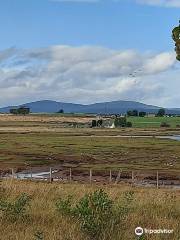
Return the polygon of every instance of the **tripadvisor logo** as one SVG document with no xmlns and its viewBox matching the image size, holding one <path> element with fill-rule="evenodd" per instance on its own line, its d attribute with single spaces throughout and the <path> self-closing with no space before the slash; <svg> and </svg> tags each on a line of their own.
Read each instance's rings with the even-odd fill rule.
<svg viewBox="0 0 180 240">
<path fill-rule="evenodd" d="M 141 227 L 137 227 L 135 230 L 135 234 L 138 236 L 140 236 L 144 234 L 171 234 L 175 231 L 172 229 L 150 229 L 144 228 L 144 229 Z"/>
<path fill-rule="evenodd" d="M 135 234 L 138 236 L 139 236 L 143 235 L 143 231 L 144 233 L 143 228 L 139 227 L 138 226 L 135 230 Z"/>
</svg>

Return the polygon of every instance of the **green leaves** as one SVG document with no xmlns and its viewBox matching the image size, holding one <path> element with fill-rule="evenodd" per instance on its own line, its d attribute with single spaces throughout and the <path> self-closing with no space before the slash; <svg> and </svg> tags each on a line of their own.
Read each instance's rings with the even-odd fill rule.
<svg viewBox="0 0 180 240">
<path fill-rule="evenodd" d="M 93 193 L 88 195 L 85 195 L 76 206 L 74 210 L 74 212 L 81 224 L 81 226 L 85 232 L 87 232 L 91 237 L 92 235 L 95 239 L 96 236 L 97 240 L 108 223 L 110 218 L 112 215 L 113 202 L 109 199 L 108 195 L 102 190 L 98 190 Z"/>
<path fill-rule="evenodd" d="M 129 211 L 131 203 L 133 199 L 134 192 L 130 191 L 125 193 L 120 204 L 116 206 L 115 204 L 104 191 L 101 189 L 89 194 L 87 194 L 81 198 L 77 204 L 73 206 L 72 201 L 72 197 L 68 196 L 68 198 L 64 200 L 60 199 L 56 204 L 57 209 L 61 214 L 72 217 L 72 220 L 76 219 L 79 223 L 82 230 L 92 239 L 101 239 L 104 234 L 111 231 L 120 230 L 116 229 L 119 223 L 124 220 Z"/>
<path fill-rule="evenodd" d="M 26 194 L 24 193 L 20 195 L 14 202 L 10 202 L 5 200 L 0 200 L 0 211 L 2 211 L 4 217 L 13 222 L 25 216 L 26 209 L 30 202 L 31 198 Z"/>
</svg>

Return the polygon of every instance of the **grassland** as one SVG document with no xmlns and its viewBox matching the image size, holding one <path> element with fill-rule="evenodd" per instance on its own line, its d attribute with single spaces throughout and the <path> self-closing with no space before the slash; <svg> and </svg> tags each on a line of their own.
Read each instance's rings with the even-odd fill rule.
<svg viewBox="0 0 180 240">
<path fill-rule="evenodd" d="M 65 166 L 69 164 L 73 166 L 99 168 L 105 169 L 110 168 L 148 169 L 169 169 L 168 164 L 173 164 L 170 170 L 180 170 L 180 142 L 165 139 L 147 138 L 127 138 L 108 136 L 110 137 L 84 136 L 80 136 L 67 133 L 46 133 L 20 133 L 0 133 L 0 167 L 22 167 L 28 165 L 34 166 L 47 164 L 52 165 L 60 164 Z"/>
<path fill-rule="evenodd" d="M 79 128 L 66 128 L 62 127 L 63 123 L 78 121 L 82 123 L 91 121 L 92 117 L 63 117 L 44 115 L 16 116 L 3 115 L 0 118 L 0 169 L 5 169 L 13 167 L 18 168 L 25 168 L 28 166 L 39 166 L 50 165 L 69 166 L 81 168 L 106 169 L 145 169 L 149 170 L 154 169 L 172 170 L 170 171 L 180 172 L 180 142 L 167 139 L 159 139 L 154 137 L 134 138 L 130 137 L 126 138 L 122 136 L 140 135 L 149 136 L 168 135 L 179 134 L 180 130 L 177 128 L 162 129 L 158 128 L 137 128 L 115 129 L 101 129 Z M 145 120 L 150 118 L 141 118 Z"/>
<path fill-rule="evenodd" d="M 138 128 L 159 128 L 162 122 L 164 122 L 168 123 L 171 127 L 171 128 L 175 128 L 179 125 L 180 127 L 180 117 L 128 117 L 128 121 L 132 122 L 133 126 L 133 127 Z"/>
<path fill-rule="evenodd" d="M 67 198 L 67 196 L 71 194 L 74 205 L 85 194 L 96 190 L 102 188 L 114 202 L 121 205 L 121 199 L 125 192 L 134 191 L 134 196 L 130 206 L 130 210 L 122 222 L 114 225 L 115 231 L 109 228 L 105 230 L 104 236 L 100 240 L 134 240 L 138 238 L 134 235 L 134 230 L 138 225 L 144 228 L 157 229 L 173 229 L 174 233 L 169 235 L 167 234 L 156 234 L 146 235 L 141 239 L 154 240 L 180 240 L 180 193 L 179 191 L 145 188 L 136 188 L 126 185 L 106 185 L 101 186 L 86 184 L 63 184 L 55 183 L 51 184 L 39 182 L 35 182 L 4 180 L 1 183 L 1 198 L 7 198 L 10 202 L 22 193 L 26 193 L 31 196 L 30 206 L 27 210 L 29 217 L 24 220 L 19 219 L 15 222 L 7 221 L 0 213 L 0 240 L 7 240 L 11 239 L 16 240 L 36 240 L 35 235 L 38 231 L 42 232 L 45 240 L 89 240 L 88 235 L 82 232 L 79 225 L 79 222 L 72 219 L 67 216 L 62 215 L 57 212 L 55 204 L 59 198 Z"/>
<path fill-rule="evenodd" d="M 82 170 L 91 168 L 94 170 L 107 170 L 111 169 L 116 171 L 120 169 L 149 171 L 158 169 L 167 173 L 173 173 L 173 176 L 178 176 L 180 172 L 180 142 L 168 139 L 155 138 L 160 135 L 167 135 L 180 134 L 180 129 L 175 126 L 179 124 L 179 118 L 165 118 L 171 122 L 171 128 L 159 128 L 160 122 L 166 121 L 158 118 L 133 118 L 127 119 L 133 122 L 133 128 L 110 129 L 93 129 L 82 126 L 91 122 L 94 116 L 36 115 L 22 116 L 0 115 L 0 172 L 12 168 L 18 170 L 32 167 L 40 169 L 51 166 L 66 168 L 69 167 Z M 125 192 L 134 192 L 133 202 L 131 202 L 130 210 L 126 215 L 122 222 L 114 223 L 113 228 L 106 228 L 104 234 L 100 240 L 136 240 L 134 229 L 138 226 L 154 229 L 165 228 L 174 230 L 173 235 L 146 235 L 141 240 L 180 240 L 180 190 L 174 190 L 137 187 L 123 184 L 110 184 L 102 185 L 101 181 L 95 184 L 82 184 L 75 182 L 63 184 L 59 182 L 50 184 L 45 182 L 18 181 L 10 180 L 1 180 L 0 193 L 0 198 L 7 199 L 7 201 L 12 201 L 22 193 L 28 194 L 31 198 L 30 206 L 27 208 L 28 218 L 24 219 L 19 219 L 14 222 L 7 220 L 0 210 L 0 240 L 37 240 L 42 239 L 35 237 L 37 232 L 42 232 L 44 240 L 93 240 L 81 230 L 79 222 L 67 216 L 65 216 L 57 212 L 55 205 L 58 199 L 71 195 L 75 205 L 83 195 L 96 190 L 102 188 L 114 202 L 121 205 L 121 200 Z M 81 124 L 77 128 L 72 125 L 75 123 Z"/>
</svg>

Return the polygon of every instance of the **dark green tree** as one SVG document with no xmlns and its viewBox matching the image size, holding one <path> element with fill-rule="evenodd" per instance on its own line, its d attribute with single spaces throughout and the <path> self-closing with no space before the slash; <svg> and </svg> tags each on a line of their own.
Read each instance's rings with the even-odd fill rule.
<svg viewBox="0 0 180 240">
<path fill-rule="evenodd" d="M 127 122 L 126 125 L 126 127 L 132 127 L 132 122 Z"/>
<path fill-rule="evenodd" d="M 158 110 L 157 116 L 159 117 L 163 117 L 165 114 L 165 109 L 162 108 Z"/>
<path fill-rule="evenodd" d="M 145 117 L 146 116 L 146 112 L 142 111 L 143 112 L 139 112 L 139 117 Z"/>
<path fill-rule="evenodd" d="M 128 112 L 127 110 L 127 115 L 128 117 L 132 116 L 132 111 L 130 109 Z"/>
<path fill-rule="evenodd" d="M 126 123 L 127 123 L 126 117 L 116 117 L 114 121 L 115 128 L 116 127 L 126 127 Z"/>
<path fill-rule="evenodd" d="M 18 110 L 16 109 L 11 109 L 8 111 L 12 114 L 16 114 L 14 115 L 18 114 Z"/>
<path fill-rule="evenodd" d="M 102 118 L 101 120 L 100 118 L 97 122 L 97 126 L 100 127 L 102 126 L 103 122 Z"/>
<path fill-rule="evenodd" d="M 14 108 L 10 109 L 10 113 L 13 114 L 19 115 L 17 114 L 22 115 L 26 115 L 30 113 L 30 108 L 26 107 L 20 107 L 18 108 Z"/>
<path fill-rule="evenodd" d="M 61 109 L 56 113 L 60 113 L 63 114 L 65 112 L 63 111 L 65 110 Z"/>
<path fill-rule="evenodd" d="M 135 110 L 131 110 L 127 111 L 127 116 L 138 116 L 138 110 L 134 109 Z"/>
<path fill-rule="evenodd" d="M 26 115 L 30 113 L 30 108 L 26 107 L 22 107 L 18 108 L 18 114 L 22 115 Z"/>
</svg>

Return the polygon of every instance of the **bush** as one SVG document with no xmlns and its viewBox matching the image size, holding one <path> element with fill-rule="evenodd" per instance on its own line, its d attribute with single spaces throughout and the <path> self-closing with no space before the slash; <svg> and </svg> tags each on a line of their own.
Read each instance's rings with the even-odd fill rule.
<svg viewBox="0 0 180 240">
<path fill-rule="evenodd" d="M 10 109 L 10 113 L 13 114 L 17 115 L 17 114 L 21 115 L 25 115 L 30 113 L 30 108 L 26 107 L 22 107 L 24 106 L 18 108 L 14 108 Z"/>
<path fill-rule="evenodd" d="M 60 113 L 63 114 L 65 112 L 63 111 L 65 110 L 61 109 L 56 113 Z"/>
<path fill-rule="evenodd" d="M 103 121 L 104 120 L 101 119 L 97 120 L 97 126 L 100 127 L 102 126 L 103 122 Z"/>
<path fill-rule="evenodd" d="M 90 236 L 91 239 L 106 239 L 106 235 L 112 234 L 116 231 L 119 231 L 119 227 L 117 227 L 119 223 L 124 220 L 128 213 L 130 209 L 130 204 L 133 199 L 133 192 L 127 192 L 119 205 L 116 206 L 115 204 L 108 196 L 103 190 L 98 190 L 94 192 L 87 195 L 87 194 L 73 207 L 71 202 L 72 198 L 70 196 L 65 200 L 60 199 L 56 205 L 57 209 L 61 214 L 66 215 L 72 217 L 72 219 L 76 218 L 80 224 L 81 229 Z"/>
<path fill-rule="evenodd" d="M 161 108 L 160 110 L 159 108 L 157 115 L 155 116 L 159 117 L 163 117 L 165 114 L 165 109 Z"/>
<path fill-rule="evenodd" d="M 146 116 L 146 112 L 142 112 L 144 111 L 140 112 L 139 113 L 139 117 L 145 117 Z"/>
<path fill-rule="evenodd" d="M 170 127 L 170 124 L 166 123 L 167 122 L 162 122 L 160 126 L 161 127 Z"/>
<path fill-rule="evenodd" d="M 98 190 L 100 191 L 95 191 L 94 193 L 87 195 L 84 196 L 77 205 L 74 212 L 75 214 L 78 218 L 81 223 L 81 225 L 82 229 L 94 238 L 100 239 L 99 238 L 102 232 L 108 224 L 110 217 L 111 219 L 112 213 L 112 209 L 113 203 L 109 198 L 107 194 L 102 190 Z"/>
<path fill-rule="evenodd" d="M 72 213 L 72 208 L 71 210 L 72 206 L 72 202 L 71 199 L 72 201 L 72 196 L 68 196 L 67 199 L 63 200 L 64 199 L 60 199 L 56 204 L 57 209 L 64 215 L 68 215 Z"/>
<path fill-rule="evenodd" d="M 132 122 L 127 122 L 126 125 L 126 127 L 132 127 Z"/>
<path fill-rule="evenodd" d="M 21 218 L 27 217 L 27 215 L 25 215 L 26 209 L 29 204 L 29 203 L 31 199 L 27 194 L 23 193 L 13 202 L 9 202 L 5 200 L 1 199 L 0 202 L 0 210 L 3 214 L 3 216 L 9 220 L 13 221 L 13 222 Z"/>
<path fill-rule="evenodd" d="M 134 109 L 135 110 L 130 111 L 132 110 L 127 111 L 127 116 L 138 116 L 138 110 Z"/>
<path fill-rule="evenodd" d="M 116 127 L 126 127 L 127 122 L 126 117 L 116 117 L 114 121 L 115 128 Z"/>
</svg>

